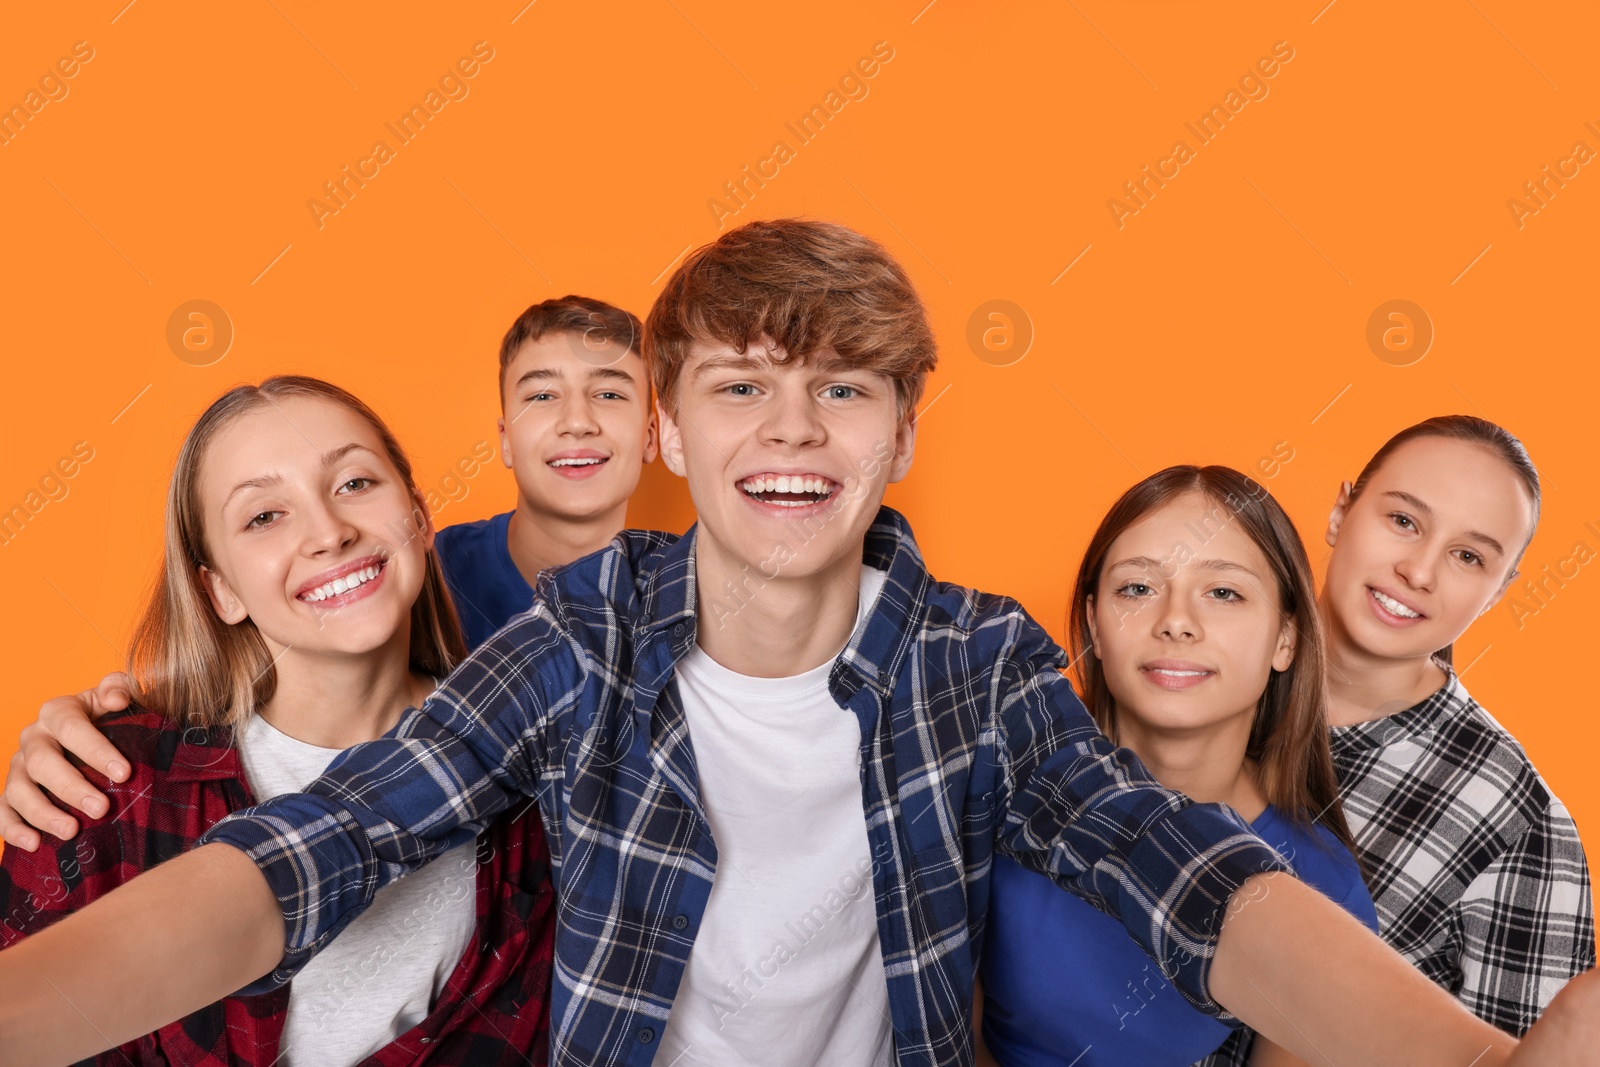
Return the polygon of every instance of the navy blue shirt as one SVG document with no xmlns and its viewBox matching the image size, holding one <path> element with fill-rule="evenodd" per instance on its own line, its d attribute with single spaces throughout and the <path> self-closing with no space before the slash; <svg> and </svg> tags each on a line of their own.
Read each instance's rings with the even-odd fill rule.
<svg viewBox="0 0 1600 1067">
<path fill-rule="evenodd" d="M 509 552 L 508 531 L 511 511 L 487 519 L 457 524 L 440 530 L 436 537 L 436 546 L 450 593 L 462 625 L 468 649 L 476 648 L 514 616 L 528 610 L 534 599 L 533 591 L 516 566 Z"/>
<path fill-rule="evenodd" d="M 983 1028 L 988 1047 L 1003 1067 L 1185 1067 L 1213 1052 L 1231 1033 L 1230 1027 L 1190 1006 L 1120 922 L 1007 857 L 996 856 L 992 877 L 989 923 L 980 976 L 984 985 Z M 1353 855 L 1327 830 L 1319 826 L 1308 832 L 1270 806 L 1251 824 L 1254 831 L 1290 862 L 1300 879 L 1324 893 L 1377 933 L 1376 912 Z"/>
</svg>

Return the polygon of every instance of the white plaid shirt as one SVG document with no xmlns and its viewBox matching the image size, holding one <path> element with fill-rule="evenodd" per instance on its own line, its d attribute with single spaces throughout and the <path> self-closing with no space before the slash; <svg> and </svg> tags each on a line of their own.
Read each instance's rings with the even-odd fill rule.
<svg viewBox="0 0 1600 1067">
<path fill-rule="evenodd" d="M 1435 982 L 1455 994 L 1472 1013 L 1515 1035 L 1523 1034 L 1568 979 L 1594 965 L 1596 943 L 1590 877 L 1578 832 L 1566 808 L 1541 779 L 1519 744 L 1466 691 L 1451 667 L 1446 684 L 1422 702 L 1398 714 L 1331 731 L 1345 814 L 1356 839 L 1385 940 Z"/>
</svg>

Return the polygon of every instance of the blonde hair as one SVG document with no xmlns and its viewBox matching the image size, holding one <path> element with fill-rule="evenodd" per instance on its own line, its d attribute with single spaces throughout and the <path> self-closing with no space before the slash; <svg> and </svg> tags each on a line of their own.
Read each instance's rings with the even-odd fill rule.
<svg viewBox="0 0 1600 1067">
<path fill-rule="evenodd" d="M 198 569 L 211 566 L 205 544 L 198 469 L 216 436 L 241 416 L 289 397 L 317 398 L 337 404 L 364 418 L 373 428 L 411 496 L 416 496 L 412 465 L 390 430 L 368 406 L 344 389 L 313 377 L 286 375 L 267 378 L 259 386 L 241 385 L 221 395 L 198 419 L 181 446 L 168 491 L 163 556 L 159 574 L 135 629 L 128 662 L 136 701 L 187 728 L 241 724 L 274 694 L 276 679 L 273 661 L 263 637 L 251 619 L 230 625 L 216 616 Z M 422 589 L 411 611 L 410 658 L 413 670 L 444 676 L 466 656 L 466 647 L 436 552 L 428 549 Z"/>
</svg>

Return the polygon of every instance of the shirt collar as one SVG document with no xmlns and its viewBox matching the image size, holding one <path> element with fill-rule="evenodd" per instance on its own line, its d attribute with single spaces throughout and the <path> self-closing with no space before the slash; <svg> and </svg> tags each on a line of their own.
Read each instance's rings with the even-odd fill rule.
<svg viewBox="0 0 1600 1067">
<path fill-rule="evenodd" d="M 864 686 L 870 686 L 885 698 L 894 690 L 894 680 L 912 644 L 931 581 L 908 521 L 894 509 L 882 505 L 865 537 L 863 563 L 887 572 L 887 580 L 865 619 L 839 657 L 829 683 L 844 700 Z M 641 561 L 637 575 L 640 611 L 635 621 L 638 647 L 663 636 L 670 642 L 672 664 L 690 650 L 695 640 L 697 602 L 695 556 L 698 522 L 685 535 L 647 554 Z"/>
<path fill-rule="evenodd" d="M 229 726 L 183 728 L 174 726 L 171 732 L 176 739 L 170 766 L 165 775 L 169 781 L 190 782 L 243 778 L 243 767 L 234 740 L 234 730 Z"/>
<path fill-rule="evenodd" d="M 1349 753 L 1378 750 L 1400 742 L 1428 744 L 1426 739 L 1452 718 L 1470 708 L 1475 703 L 1451 664 L 1435 660 L 1447 676 L 1443 685 L 1414 705 L 1396 713 L 1359 723 L 1332 727 L 1331 738 L 1335 751 Z"/>
</svg>

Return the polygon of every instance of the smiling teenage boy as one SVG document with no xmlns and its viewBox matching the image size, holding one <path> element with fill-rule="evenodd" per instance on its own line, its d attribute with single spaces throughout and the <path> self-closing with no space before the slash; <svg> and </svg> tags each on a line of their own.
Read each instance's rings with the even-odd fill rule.
<svg viewBox="0 0 1600 1067">
<path fill-rule="evenodd" d="M 524 311 L 505 334 L 499 351 L 501 414 L 497 424 L 502 461 L 513 473 L 518 492 L 514 510 L 484 519 L 440 529 L 436 544 L 469 647 L 474 648 L 533 601 L 533 581 L 540 570 L 570 562 L 604 547 L 625 525 L 627 504 L 658 448 L 647 375 L 640 351 L 642 325 L 632 313 L 592 298 L 570 295 L 536 304 Z"/>
<path fill-rule="evenodd" d="M 1060 671 L 1066 656 L 1015 602 L 933 580 L 906 523 L 880 499 L 912 464 L 915 407 L 935 358 L 932 335 L 909 279 L 882 247 L 838 225 L 790 220 L 746 225 L 688 257 L 658 298 L 645 333 L 667 465 L 687 478 L 700 520 L 684 537 L 628 531 L 603 552 L 539 577 L 533 608 L 491 638 L 389 736 L 348 751 L 308 793 L 284 796 L 218 825 L 204 844 L 0 956 L 0 1055 L 10 1064 L 68 1058 L 143 1031 L 261 975 L 250 991 L 278 986 L 365 907 L 375 889 L 451 847 L 524 794 L 537 796 L 551 842 L 559 896 L 551 1050 L 556 1063 L 969 1064 L 973 957 L 984 926 L 991 856 L 999 849 L 1110 910 L 1198 1007 L 1231 1011 L 1298 1055 L 1369 1064 L 1524 1064 L 1513 1039 L 1472 1018 L 1334 905 L 1285 874 L 1284 863 L 1231 812 L 1162 790 L 1132 755 L 1101 737 Z M 1576 1064 L 1595 1032 L 1592 980 L 1573 984 L 1535 1031 L 1544 1066 Z M 158 979 L 130 992 L 103 978 L 129 957 Z M 198 950 L 221 937 L 238 948 L 223 959 Z"/>
</svg>

